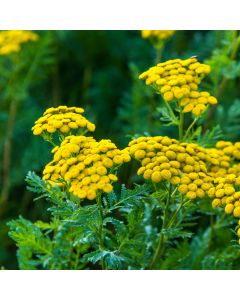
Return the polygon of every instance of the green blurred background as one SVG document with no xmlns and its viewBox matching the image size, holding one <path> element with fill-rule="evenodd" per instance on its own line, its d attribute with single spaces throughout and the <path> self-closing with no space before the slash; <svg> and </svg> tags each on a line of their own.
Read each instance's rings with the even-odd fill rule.
<svg viewBox="0 0 240 300">
<path fill-rule="evenodd" d="M 3 189 L 3 152 L 9 120 L 14 109 L 13 127 L 11 143 L 9 175 L 10 179 L 6 202 L 0 201 L 0 266 L 9 269 L 17 269 L 16 248 L 8 236 L 7 221 L 20 215 L 33 220 L 48 218 L 44 201 L 33 201 L 34 195 L 27 191 L 24 179 L 29 170 L 33 170 L 40 175 L 44 166 L 51 158 L 50 148 L 41 138 L 32 136 L 31 129 L 34 122 L 48 107 L 62 105 L 85 107 L 85 116 L 96 124 L 96 131 L 93 136 L 97 139 L 110 138 L 119 147 L 125 147 L 132 136 L 145 134 L 177 136 L 175 130 L 164 128 L 159 119 L 159 114 L 155 107 L 160 106 L 160 100 L 151 89 L 138 79 L 139 74 L 156 63 L 156 51 L 150 41 L 142 39 L 140 31 L 36 31 L 40 36 L 38 42 L 25 44 L 17 58 L 0 55 L 0 167 L 1 171 L 0 184 Z M 223 137 L 228 140 L 239 140 L 240 132 L 240 115 L 239 86 L 240 67 L 238 49 L 236 43 L 237 31 L 177 31 L 166 43 L 162 56 L 162 60 L 174 58 L 187 58 L 196 54 L 200 61 L 209 63 L 213 70 L 210 76 L 204 80 L 204 88 L 220 99 L 217 109 L 208 114 L 202 122 L 206 129 L 219 124 L 221 128 Z M 129 173 L 124 173 L 121 179 L 126 182 L 129 180 Z"/>
</svg>

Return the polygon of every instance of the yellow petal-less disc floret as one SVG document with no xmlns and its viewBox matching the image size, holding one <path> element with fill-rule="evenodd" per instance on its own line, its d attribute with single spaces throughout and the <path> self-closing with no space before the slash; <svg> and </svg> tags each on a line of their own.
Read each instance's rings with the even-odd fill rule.
<svg viewBox="0 0 240 300">
<path fill-rule="evenodd" d="M 231 204 L 227 204 L 225 207 L 225 213 L 230 214 L 232 213 L 234 209 L 234 205 L 230 203 Z"/>
</svg>

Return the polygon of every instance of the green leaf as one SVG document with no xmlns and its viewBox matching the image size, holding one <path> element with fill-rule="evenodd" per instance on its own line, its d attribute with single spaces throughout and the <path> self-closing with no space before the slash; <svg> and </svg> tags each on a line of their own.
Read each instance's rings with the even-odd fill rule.
<svg viewBox="0 0 240 300">
<path fill-rule="evenodd" d="M 178 119 L 172 115 L 166 107 L 158 107 L 157 110 L 158 114 L 159 112 L 161 116 L 160 118 L 160 122 L 161 120 L 164 124 L 164 125 L 168 127 L 169 126 L 177 126 L 179 123 Z"/>
<path fill-rule="evenodd" d="M 207 130 L 203 135 L 199 135 L 198 139 L 197 141 L 200 146 L 208 148 L 214 147 L 217 141 L 223 138 L 223 135 L 222 130 L 219 124 L 218 124 L 210 130 Z"/>
<path fill-rule="evenodd" d="M 177 227 L 179 228 L 163 229 L 162 231 L 165 236 L 172 239 L 173 238 L 190 238 L 193 234 L 193 233 L 182 230 L 182 227 Z"/>
<path fill-rule="evenodd" d="M 87 261 L 92 263 L 94 264 L 98 263 L 103 260 L 105 264 L 108 269 L 120 269 L 122 266 L 122 262 L 124 261 L 124 257 L 123 257 L 120 255 L 118 255 L 112 251 L 104 250 L 98 250 L 94 251 L 84 255 L 83 257 L 83 261 Z"/>
</svg>

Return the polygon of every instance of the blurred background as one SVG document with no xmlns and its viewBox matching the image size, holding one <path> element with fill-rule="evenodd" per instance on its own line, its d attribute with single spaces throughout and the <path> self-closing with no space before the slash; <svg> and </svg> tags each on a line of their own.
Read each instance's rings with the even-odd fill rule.
<svg viewBox="0 0 240 300">
<path fill-rule="evenodd" d="M 59 105 L 78 106 L 85 108 L 85 116 L 96 125 L 96 131 L 93 135 L 96 139 L 109 138 L 120 148 L 125 147 L 132 136 L 143 135 L 166 135 L 177 137 L 174 128 L 169 129 L 162 126 L 157 108 L 162 104 L 159 97 L 137 77 L 140 73 L 157 63 L 157 50 L 150 40 L 141 38 L 141 31 L 35 31 L 39 36 L 37 41 L 23 44 L 19 52 L 0 56 L 0 186 L 1 190 L 0 207 L 0 266 L 9 269 L 17 269 L 16 247 L 8 236 L 7 221 L 20 215 L 34 221 L 38 219 L 47 220 L 46 202 L 42 201 L 33 201 L 34 195 L 27 191 L 24 179 L 29 170 L 33 170 L 40 175 L 44 165 L 51 160 L 50 146 L 40 138 L 32 135 L 31 130 L 35 120 L 40 117 L 46 108 Z M 204 81 L 204 88 L 218 98 L 220 104 L 205 116 L 202 124 L 206 131 L 217 125 L 224 139 L 236 141 L 240 138 L 240 109 L 239 90 L 240 65 L 238 49 L 239 43 L 238 31 L 177 31 L 164 44 L 161 61 L 176 58 L 187 58 L 197 54 L 199 60 L 210 64 L 213 71 Z M 127 183 L 130 176 L 129 172 L 122 174 L 122 180 Z"/>
</svg>

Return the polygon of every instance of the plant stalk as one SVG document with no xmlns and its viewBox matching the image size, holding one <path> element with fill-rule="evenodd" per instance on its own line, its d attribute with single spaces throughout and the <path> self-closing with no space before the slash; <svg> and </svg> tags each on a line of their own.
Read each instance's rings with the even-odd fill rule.
<svg viewBox="0 0 240 300">
<path fill-rule="evenodd" d="M 180 114 L 179 125 L 179 141 L 182 141 L 183 137 L 183 128 L 184 118 L 184 114 L 182 110 L 180 110 Z"/>
<path fill-rule="evenodd" d="M 188 136 L 188 135 L 190 131 L 193 127 L 197 121 L 198 119 L 199 118 L 194 118 L 193 122 L 191 123 L 186 132 L 183 138 L 184 142 Z"/>
<path fill-rule="evenodd" d="M 97 195 L 97 203 L 100 216 L 100 222 L 98 230 L 98 238 L 99 246 L 99 250 L 103 250 L 104 249 L 103 234 L 103 212 L 101 202 L 101 195 L 99 192 Z M 105 269 L 104 264 L 103 258 L 101 261 L 101 265 L 103 270 Z"/>
<path fill-rule="evenodd" d="M 154 266 L 161 255 L 162 255 L 164 243 L 164 237 L 163 228 L 164 230 L 167 224 L 167 220 L 168 210 L 171 198 L 171 183 L 169 186 L 168 195 L 164 211 L 163 217 L 163 221 L 161 230 L 159 240 L 156 251 L 151 262 L 150 261 L 149 268 L 150 270 L 153 269 Z"/>
</svg>

